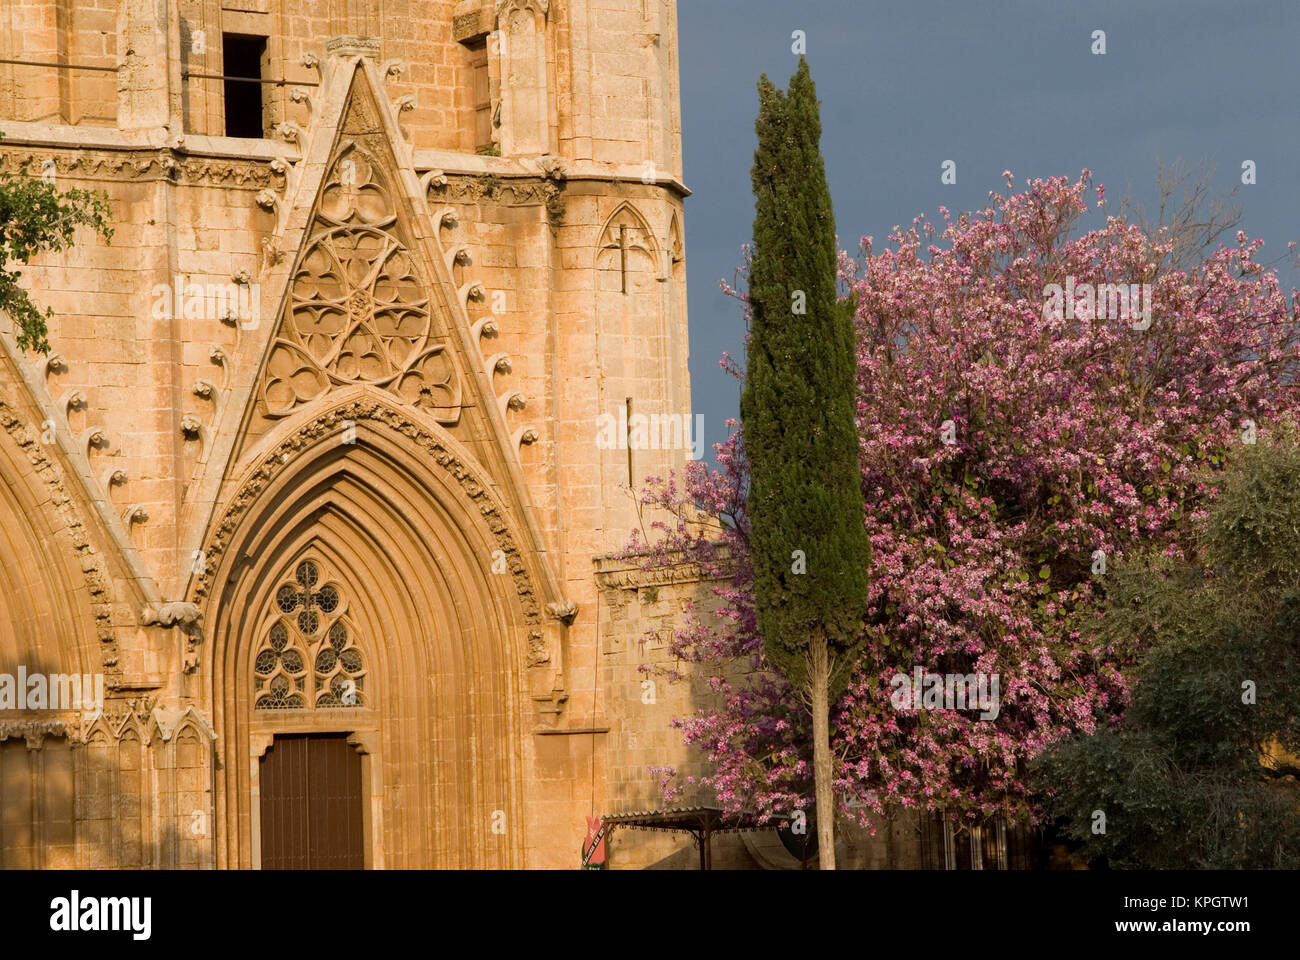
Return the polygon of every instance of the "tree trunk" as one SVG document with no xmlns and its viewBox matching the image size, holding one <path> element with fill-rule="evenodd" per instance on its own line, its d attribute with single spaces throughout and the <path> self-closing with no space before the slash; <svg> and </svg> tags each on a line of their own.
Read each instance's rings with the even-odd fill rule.
<svg viewBox="0 0 1300 960">
<path fill-rule="evenodd" d="M 835 870 L 834 825 L 834 800 L 832 784 L 832 763 L 829 732 L 829 701 L 830 669 L 827 637 L 819 632 L 810 639 L 808 677 L 813 725 L 814 751 L 814 775 L 819 864 L 820 870 Z"/>
</svg>

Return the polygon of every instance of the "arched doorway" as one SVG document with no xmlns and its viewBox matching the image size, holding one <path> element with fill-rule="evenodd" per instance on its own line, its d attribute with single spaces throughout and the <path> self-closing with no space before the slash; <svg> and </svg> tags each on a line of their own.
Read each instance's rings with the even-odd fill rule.
<svg viewBox="0 0 1300 960">
<path fill-rule="evenodd" d="M 538 617 L 527 564 L 512 536 L 507 512 L 471 456 L 435 424 L 368 398 L 286 425 L 258 449 L 207 552 L 212 567 L 196 590 L 210 628 L 203 656 L 204 698 L 210 702 L 220 741 L 216 784 L 219 866 L 260 867 L 263 845 L 261 790 L 265 757 L 279 736 L 340 736 L 360 754 L 365 865 L 379 867 L 511 867 L 523 865 L 522 772 L 529 759 L 523 729 L 525 657 Z"/>
</svg>

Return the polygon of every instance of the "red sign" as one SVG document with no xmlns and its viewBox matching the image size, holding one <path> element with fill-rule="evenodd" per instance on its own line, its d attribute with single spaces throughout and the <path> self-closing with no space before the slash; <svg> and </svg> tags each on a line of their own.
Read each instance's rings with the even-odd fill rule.
<svg viewBox="0 0 1300 960">
<path fill-rule="evenodd" d="M 587 834 L 582 846 L 582 869 L 606 869 L 607 863 L 606 829 L 602 819 L 598 818 L 587 817 Z"/>
</svg>

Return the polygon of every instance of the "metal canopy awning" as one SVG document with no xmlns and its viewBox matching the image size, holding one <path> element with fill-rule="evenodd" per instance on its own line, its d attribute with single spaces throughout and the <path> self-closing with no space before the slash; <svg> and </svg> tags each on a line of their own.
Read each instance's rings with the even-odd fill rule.
<svg viewBox="0 0 1300 960">
<path fill-rule="evenodd" d="M 752 813 L 727 814 L 720 808 L 712 806 L 696 806 L 606 815 L 602 819 L 611 834 L 616 827 L 651 830 L 684 832 L 692 835 L 699 849 L 701 870 L 711 870 L 711 837 L 716 833 L 763 829 L 771 824 L 760 824 Z"/>
</svg>

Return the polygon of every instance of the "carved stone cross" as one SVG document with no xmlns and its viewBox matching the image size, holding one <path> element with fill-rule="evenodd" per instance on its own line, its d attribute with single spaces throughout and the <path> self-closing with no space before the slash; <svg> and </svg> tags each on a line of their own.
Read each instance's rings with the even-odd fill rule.
<svg viewBox="0 0 1300 960">
<path fill-rule="evenodd" d="M 625 225 L 620 225 L 619 230 L 619 243 L 621 278 L 621 293 L 627 294 L 627 272 L 628 260 L 627 229 Z"/>
</svg>

